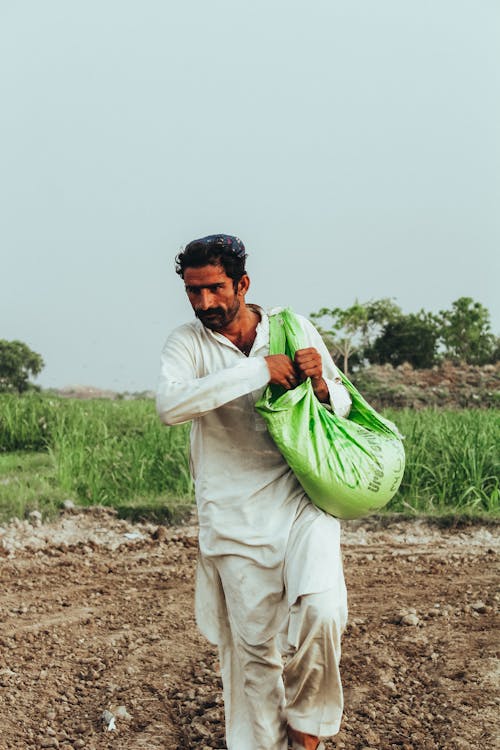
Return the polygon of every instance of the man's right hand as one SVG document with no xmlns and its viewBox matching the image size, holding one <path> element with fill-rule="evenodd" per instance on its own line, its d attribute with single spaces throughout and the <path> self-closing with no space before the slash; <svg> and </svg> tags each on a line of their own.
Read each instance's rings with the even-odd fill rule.
<svg viewBox="0 0 500 750">
<path fill-rule="evenodd" d="M 283 354 L 278 354 L 274 355 L 270 355 L 265 358 L 270 374 L 270 383 L 280 385 L 288 390 L 296 387 L 299 382 L 294 364 L 290 358 Z"/>
</svg>

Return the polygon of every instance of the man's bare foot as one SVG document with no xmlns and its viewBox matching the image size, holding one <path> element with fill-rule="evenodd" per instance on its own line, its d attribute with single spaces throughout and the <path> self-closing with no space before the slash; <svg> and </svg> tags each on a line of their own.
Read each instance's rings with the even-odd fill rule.
<svg viewBox="0 0 500 750">
<path fill-rule="evenodd" d="M 316 736 L 312 735 L 296 730 L 289 726 L 288 729 L 288 736 L 292 743 L 292 750 L 320 750 L 320 739 Z"/>
</svg>

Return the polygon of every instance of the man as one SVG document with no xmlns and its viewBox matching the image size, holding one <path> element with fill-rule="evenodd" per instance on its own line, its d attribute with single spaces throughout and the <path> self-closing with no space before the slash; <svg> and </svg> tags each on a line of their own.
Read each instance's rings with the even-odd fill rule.
<svg viewBox="0 0 500 750">
<path fill-rule="evenodd" d="M 225 707 L 227 747 L 233 750 L 316 750 L 321 747 L 320 738 L 338 733 L 344 703 L 339 673 L 340 639 L 348 615 L 339 541 L 339 521 L 313 506 L 274 444 L 254 406 L 268 382 L 291 389 L 310 376 L 316 397 L 343 418 L 349 412 L 350 400 L 320 335 L 306 319 L 300 318 L 307 347 L 297 352 L 293 361 L 283 354 L 269 356 L 269 319 L 263 308 L 244 302 L 250 283 L 245 267 L 246 254 L 243 243 L 236 237 L 220 234 L 193 240 L 175 260 L 197 320 L 174 330 L 163 349 L 157 407 L 161 420 L 170 426 L 191 420 L 191 461 L 199 519 L 199 557 L 197 569 L 196 608 L 198 627 L 219 649 Z"/>
</svg>

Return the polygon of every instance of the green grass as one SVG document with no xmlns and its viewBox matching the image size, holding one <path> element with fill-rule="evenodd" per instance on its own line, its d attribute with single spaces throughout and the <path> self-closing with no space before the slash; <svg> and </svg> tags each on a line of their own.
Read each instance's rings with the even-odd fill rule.
<svg viewBox="0 0 500 750">
<path fill-rule="evenodd" d="M 407 409 L 400 411 L 393 410 L 385 413 L 394 421 L 405 436 L 406 468 L 401 488 L 387 509 L 391 511 L 409 510 L 417 513 L 444 514 L 462 512 L 469 515 L 480 514 L 498 514 L 500 494 L 500 412 L 496 410 L 474 410 L 440 411 L 434 408 L 415 412 Z"/>
<path fill-rule="evenodd" d="M 189 471 L 188 442 L 189 425 L 167 428 L 158 421 L 153 402 L 149 400 L 119 401 L 94 400 L 90 401 L 67 400 L 41 394 L 29 394 L 22 397 L 0 395 L 0 519 L 24 515 L 35 508 L 47 515 L 54 514 L 64 498 L 72 498 L 76 503 L 112 505 L 123 516 L 133 519 L 145 518 L 178 522 L 187 515 L 193 503 L 193 489 Z M 444 518 L 498 517 L 500 492 L 499 477 L 500 412 L 496 410 L 473 410 L 443 411 L 428 409 L 416 412 L 407 410 L 385 412 L 404 433 L 407 458 L 405 475 L 399 492 L 387 507 L 387 512 L 407 515 L 424 514 Z"/>
<path fill-rule="evenodd" d="M 116 505 L 139 497 L 148 498 L 167 493 L 174 498 L 192 498 L 192 490 L 187 447 L 188 427 L 166 428 L 161 424 L 150 401 L 114 402 L 110 401 L 74 402 L 72 408 L 62 415 L 53 429 L 51 443 L 48 449 L 55 460 L 59 485 L 69 491 L 74 491 L 82 502 Z"/>
<path fill-rule="evenodd" d="M 63 498 L 70 498 L 82 505 L 102 504 L 116 507 L 121 515 L 136 518 L 147 515 L 151 518 L 175 520 L 185 517 L 193 502 L 193 492 L 189 469 L 188 444 L 189 425 L 167 428 L 160 423 L 151 400 L 118 401 L 97 400 L 89 401 L 67 400 L 32 394 L 22 397 L 0 396 L 0 452 L 0 480 L 13 490 L 0 495 L 0 518 L 25 515 L 30 510 L 44 506 L 50 514 Z M 9 460 L 13 451 L 42 451 L 22 457 L 18 452 L 18 463 L 26 460 L 25 470 L 14 468 Z M 40 455 L 42 463 L 33 466 L 33 455 Z M 49 503 L 50 490 L 53 498 Z"/>
<path fill-rule="evenodd" d="M 39 510 L 47 517 L 52 517 L 57 513 L 61 503 L 67 496 L 62 488 L 58 486 L 53 458 L 45 453 L 38 453 L 15 452 L 0 454 L 0 521 L 16 517 L 21 518 L 27 516 L 31 510 Z"/>
</svg>

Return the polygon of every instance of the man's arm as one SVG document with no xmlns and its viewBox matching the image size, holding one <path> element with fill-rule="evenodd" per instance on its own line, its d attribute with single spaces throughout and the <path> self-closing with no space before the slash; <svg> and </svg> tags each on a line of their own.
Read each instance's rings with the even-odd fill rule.
<svg viewBox="0 0 500 750">
<path fill-rule="evenodd" d="M 168 425 L 179 424 L 201 416 L 235 399 L 267 385 L 269 382 L 278 383 L 286 388 L 296 387 L 298 381 L 294 366 L 290 359 L 284 355 L 242 358 L 237 364 L 202 377 L 198 375 L 194 356 L 195 344 L 189 332 L 181 329 L 174 332 L 167 341 L 161 355 L 161 369 L 156 401 L 158 413 L 162 422 Z"/>
<path fill-rule="evenodd" d="M 161 354 L 161 368 L 156 400 L 157 410 L 161 420 L 168 425 L 179 424 L 201 416 L 237 398 L 266 385 L 269 381 L 269 371 L 263 356 L 243 359 L 235 365 L 201 377 L 197 373 L 194 353 L 195 343 L 188 332 L 178 329 L 168 339 Z"/>
</svg>

